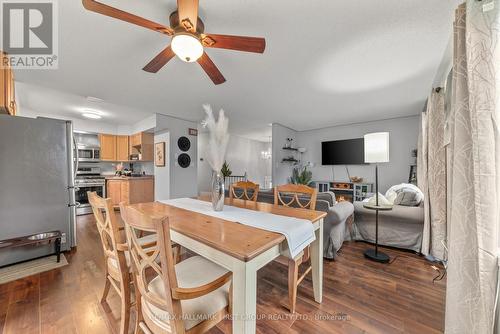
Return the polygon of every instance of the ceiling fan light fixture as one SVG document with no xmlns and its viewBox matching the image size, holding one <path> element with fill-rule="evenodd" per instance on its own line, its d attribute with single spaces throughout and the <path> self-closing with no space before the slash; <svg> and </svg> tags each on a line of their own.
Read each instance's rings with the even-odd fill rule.
<svg viewBox="0 0 500 334">
<path fill-rule="evenodd" d="M 194 62 L 198 60 L 202 56 L 204 52 L 202 44 L 198 38 L 190 34 L 176 34 L 173 38 L 171 42 L 171 47 L 174 53 L 182 60 L 186 62 Z"/>
</svg>

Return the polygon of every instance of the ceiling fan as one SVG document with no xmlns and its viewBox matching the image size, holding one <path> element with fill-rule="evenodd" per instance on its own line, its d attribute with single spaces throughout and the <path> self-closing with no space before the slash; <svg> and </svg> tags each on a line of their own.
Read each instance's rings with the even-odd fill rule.
<svg viewBox="0 0 500 334">
<path fill-rule="evenodd" d="M 93 0 L 82 0 L 83 6 L 88 10 L 144 27 L 172 37 L 171 43 L 145 66 L 142 70 L 156 74 L 175 55 L 185 62 L 198 62 L 216 86 L 226 81 L 223 75 L 205 52 L 203 48 L 217 48 L 259 53 L 263 53 L 265 48 L 265 39 L 263 38 L 210 34 L 204 33 L 204 24 L 198 16 L 199 0 L 177 0 L 178 9 L 170 14 L 170 27 L 152 21 Z"/>
</svg>

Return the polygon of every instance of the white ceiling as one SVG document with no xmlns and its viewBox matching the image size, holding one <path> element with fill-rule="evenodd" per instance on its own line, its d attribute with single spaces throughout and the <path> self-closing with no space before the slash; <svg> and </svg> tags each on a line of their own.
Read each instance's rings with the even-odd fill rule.
<svg viewBox="0 0 500 334">
<path fill-rule="evenodd" d="M 23 83 L 19 89 L 21 106 L 37 111 L 42 109 L 69 115 L 79 108 L 92 107 L 83 97 L 92 96 L 105 100 L 100 107 L 107 114 L 102 121 L 130 124 L 153 113 L 158 112 L 196 121 L 203 119 L 202 103 L 210 103 L 215 108 L 224 108 L 229 116 L 233 133 L 267 142 L 270 130 L 269 123 L 277 122 L 299 131 L 341 124 L 413 115 L 421 111 L 451 34 L 453 13 L 460 0 L 428 0 L 412 1 L 390 0 L 313 1 L 285 0 L 200 0 L 200 14 L 207 33 L 214 33 L 265 37 L 267 46 L 264 55 L 212 49 L 207 52 L 226 78 L 226 83 L 215 87 L 197 63 L 185 63 L 175 58 L 155 75 L 142 71 L 142 67 L 169 43 L 169 38 L 159 33 L 87 11 L 78 0 L 59 1 L 59 70 L 16 70 L 16 80 Z M 167 25 L 169 13 L 175 9 L 175 0 L 108 0 L 104 2 Z"/>
</svg>

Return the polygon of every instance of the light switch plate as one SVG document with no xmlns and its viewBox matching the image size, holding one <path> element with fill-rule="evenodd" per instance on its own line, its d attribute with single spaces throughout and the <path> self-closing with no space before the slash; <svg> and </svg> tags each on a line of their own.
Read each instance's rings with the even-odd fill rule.
<svg viewBox="0 0 500 334">
<path fill-rule="evenodd" d="M 496 1 L 491 1 L 488 3 L 484 4 L 482 8 L 483 10 L 483 12 L 487 12 L 493 10 L 495 8 L 495 4 L 494 2 Z"/>
</svg>

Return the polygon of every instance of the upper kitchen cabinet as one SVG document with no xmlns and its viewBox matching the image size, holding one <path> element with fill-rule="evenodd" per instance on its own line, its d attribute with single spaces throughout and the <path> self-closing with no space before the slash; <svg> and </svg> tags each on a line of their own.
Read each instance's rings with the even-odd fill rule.
<svg viewBox="0 0 500 334">
<path fill-rule="evenodd" d="M 8 66 L 4 67 L 0 67 L 0 114 L 5 114 L 16 115 L 15 89 L 13 70 Z M 6 56 L 6 53 L 0 52 L 2 64 L 7 63 L 4 60 Z"/>
<path fill-rule="evenodd" d="M 117 136 L 108 134 L 99 134 L 100 148 L 100 152 L 101 160 L 106 161 L 117 161 Z"/>
<path fill-rule="evenodd" d="M 101 161 L 117 161 L 121 162 L 132 161 L 153 161 L 153 134 L 150 133 L 141 132 L 130 136 L 122 135 L 99 134 Z"/>
<path fill-rule="evenodd" d="M 130 147 L 130 160 L 137 161 L 153 161 L 153 145 L 154 137 L 153 133 L 142 132 L 134 134 L 129 137 Z"/>
<path fill-rule="evenodd" d="M 130 159 L 129 154 L 129 136 L 117 135 L 116 138 L 116 161 L 127 161 Z"/>
</svg>

